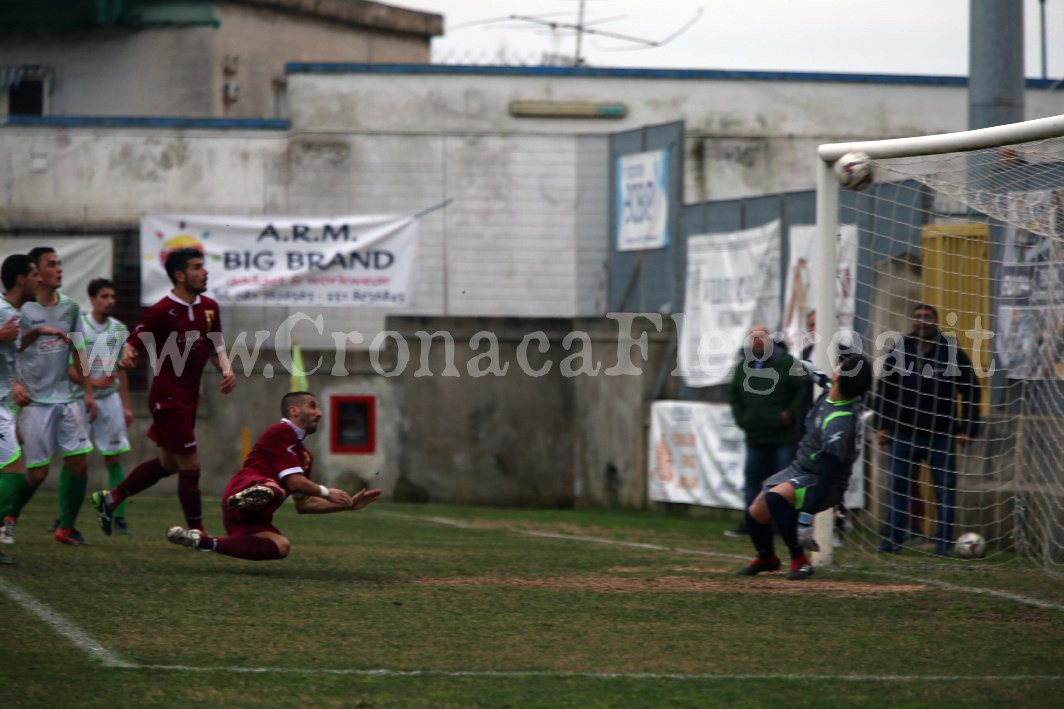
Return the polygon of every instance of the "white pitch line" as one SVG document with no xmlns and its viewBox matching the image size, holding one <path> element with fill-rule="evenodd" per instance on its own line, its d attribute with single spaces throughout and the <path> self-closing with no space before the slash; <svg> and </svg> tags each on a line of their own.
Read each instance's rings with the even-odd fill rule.
<svg viewBox="0 0 1064 709">
<path fill-rule="evenodd" d="M 57 613 L 9 581 L 0 578 L 0 591 L 14 602 L 36 616 L 61 635 L 93 657 L 101 661 L 105 667 L 130 668 L 137 666 L 128 662 L 115 653 L 109 650 L 72 622 Z"/>
<path fill-rule="evenodd" d="M 642 680 L 715 681 L 824 681 L 891 682 L 954 681 L 958 682 L 1003 681 L 1064 681 L 1064 675 L 860 675 L 760 674 L 682 674 L 678 673 L 616 672 L 529 670 L 496 671 L 486 670 L 441 670 L 349 669 L 270 667 L 202 667 L 182 665 L 137 665 L 133 669 L 182 672 L 216 672 L 250 674 L 315 674 L 378 677 L 512 678 Z"/>
<path fill-rule="evenodd" d="M 1050 610 L 1064 611 L 1064 605 L 1049 602 L 1008 591 L 969 586 L 918 576 L 912 576 L 862 569 L 851 569 L 857 572 L 923 583 L 948 590 L 991 596 L 1022 604 Z M 748 559 L 744 556 L 681 548 L 673 548 L 661 545 L 585 536 L 533 531 L 516 528 L 502 527 L 504 531 L 527 536 L 565 540 L 580 541 L 660 551 L 725 558 Z M 453 519 L 442 517 L 426 517 L 393 512 L 375 511 L 376 514 L 415 521 L 420 520 L 465 529 L 477 530 L 482 528 Z"/>
<path fill-rule="evenodd" d="M 677 548 L 661 545 L 587 536 L 529 530 L 517 528 L 503 527 L 503 531 L 526 536 L 564 540 L 589 542 L 656 551 L 668 551 L 684 554 L 745 560 L 749 560 L 749 555 L 740 555 L 682 548 Z M 477 531 L 486 531 L 481 527 L 447 517 L 410 515 L 400 513 L 374 510 L 373 513 L 382 516 L 413 521 L 427 521 L 446 526 Z"/>
<path fill-rule="evenodd" d="M 971 587 L 944 581 L 916 576 L 910 576 L 902 574 L 863 569 L 859 571 L 864 573 L 902 580 L 917 581 L 949 590 L 968 592 L 1000 598 L 1045 609 L 1064 611 L 1063 605 L 1028 597 L 1007 591 L 977 587 Z"/>
</svg>

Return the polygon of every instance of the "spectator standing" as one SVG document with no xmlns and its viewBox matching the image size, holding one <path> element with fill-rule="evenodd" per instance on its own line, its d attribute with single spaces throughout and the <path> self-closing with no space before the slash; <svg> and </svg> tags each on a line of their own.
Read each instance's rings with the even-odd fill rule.
<svg viewBox="0 0 1064 709">
<path fill-rule="evenodd" d="M 922 302 L 913 308 L 913 330 L 886 360 L 880 381 L 876 428 L 879 446 L 888 446 L 891 464 L 890 499 L 886 529 L 879 550 L 884 553 L 896 553 L 908 536 L 910 491 L 920 461 L 927 461 L 934 487 L 937 524 L 934 554 L 947 557 L 954 535 L 956 484 L 955 445 L 966 446 L 978 432 L 980 392 L 969 357 L 953 338 L 948 338 L 940 332 L 937 309 Z"/>
<path fill-rule="evenodd" d="M 761 491 L 762 484 L 767 477 L 787 467 L 794 459 L 801 434 L 800 406 L 804 388 L 805 376 L 799 376 L 794 358 L 788 354 L 785 344 L 773 341 L 766 327 L 756 324 L 748 334 L 734 372 L 729 391 L 729 401 L 735 423 L 746 433 L 746 455 L 744 469 L 744 502 L 748 508 Z M 744 524 L 724 534 L 731 537 L 746 537 L 749 532 Z"/>
</svg>

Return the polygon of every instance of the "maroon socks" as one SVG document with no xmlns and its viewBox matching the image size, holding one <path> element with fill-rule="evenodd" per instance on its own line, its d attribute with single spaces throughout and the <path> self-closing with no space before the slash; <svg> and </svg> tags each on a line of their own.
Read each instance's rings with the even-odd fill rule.
<svg viewBox="0 0 1064 709">
<path fill-rule="evenodd" d="M 282 558 L 279 547 L 272 540 L 251 535 L 239 535 L 220 538 L 202 537 L 200 544 L 200 548 L 214 551 L 218 553 L 246 560 L 274 560 Z"/>
<path fill-rule="evenodd" d="M 201 494 L 199 486 L 200 468 L 178 470 L 178 497 L 187 522 L 188 527 L 203 531 Z"/>
<path fill-rule="evenodd" d="M 165 470 L 157 457 L 140 464 L 133 469 L 117 487 L 110 491 L 114 506 L 118 505 L 121 501 L 150 487 L 174 472 Z"/>
</svg>

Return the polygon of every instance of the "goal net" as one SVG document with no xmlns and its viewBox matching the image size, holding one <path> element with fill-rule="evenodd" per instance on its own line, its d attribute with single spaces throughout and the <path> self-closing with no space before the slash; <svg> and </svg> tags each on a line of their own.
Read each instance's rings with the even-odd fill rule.
<svg viewBox="0 0 1064 709">
<path fill-rule="evenodd" d="M 818 200 L 819 237 L 857 226 L 857 256 L 851 265 L 832 263 L 814 283 L 817 305 L 833 315 L 840 297 L 850 296 L 852 328 L 857 340 L 875 363 L 877 387 L 867 398 L 864 457 L 864 506 L 847 514 L 848 532 L 835 558 L 855 554 L 879 564 L 954 563 L 974 548 L 956 543 L 965 533 L 976 532 L 986 541 L 985 556 L 975 547 L 973 563 L 1038 563 L 1051 573 L 1064 573 L 1064 116 L 960 134 L 822 147 Z M 839 188 L 830 167 L 839 156 L 857 151 L 871 156 L 875 181 L 863 193 Z M 821 343 L 832 337 L 830 321 L 818 312 Z M 817 345 L 820 365 L 831 363 L 828 345 Z M 820 520 L 817 535 L 823 540 L 829 526 Z"/>
</svg>

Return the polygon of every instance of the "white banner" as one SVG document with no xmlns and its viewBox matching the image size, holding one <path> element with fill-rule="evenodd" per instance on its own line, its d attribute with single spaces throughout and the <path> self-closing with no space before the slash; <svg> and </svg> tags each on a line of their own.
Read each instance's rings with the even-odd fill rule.
<svg viewBox="0 0 1064 709">
<path fill-rule="evenodd" d="M 816 228 L 812 225 L 793 225 L 789 231 L 789 263 L 784 282 L 785 292 L 783 323 L 782 328 L 791 354 L 797 357 L 809 342 L 806 331 L 806 316 L 814 305 L 812 275 L 815 271 L 814 245 Z M 853 329 L 855 309 L 855 286 L 858 231 L 856 225 L 840 225 L 837 238 L 838 272 L 836 283 L 836 310 L 838 327 L 841 331 Z"/>
<path fill-rule="evenodd" d="M 729 405 L 697 402 L 658 401 L 652 404 L 649 449 L 648 496 L 653 501 L 674 502 L 732 509 L 744 509 L 744 491 L 743 464 L 745 456 L 745 439 L 743 431 L 734 424 Z"/>
<path fill-rule="evenodd" d="M 680 503 L 727 509 L 742 510 L 744 505 L 745 434 L 734 424 L 729 405 L 698 402 L 659 401 L 652 403 L 648 465 L 648 496 L 651 501 Z M 859 509 L 864 507 L 864 463 L 863 454 L 854 464 L 849 486 L 842 502 L 847 509 Z"/>
<path fill-rule="evenodd" d="M 142 304 L 153 304 L 172 288 L 163 266 L 169 251 L 190 246 L 204 252 L 209 275 L 208 294 L 221 304 L 295 306 L 365 306 L 404 307 L 413 304 L 413 280 L 417 249 L 417 219 L 382 215 L 317 218 L 194 216 L 150 216 L 141 219 Z"/>
<path fill-rule="evenodd" d="M 626 251 L 662 248 L 669 244 L 668 221 L 669 195 L 669 150 L 660 150 L 620 156 L 617 160 L 616 172 L 617 178 L 615 199 L 617 232 L 617 251 Z"/>
<path fill-rule="evenodd" d="M 688 386 L 701 387 L 726 383 L 743 341 L 753 324 L 762 324 L 772 330 L 779 326 L 780 318 L 779 289 L 780 222 L 776 220 L 760 227 L 734 232 L 694 236 L 687 240 L 687 274 L 684 315 L 679 354 L 679 368 Z"/>
</svg>

